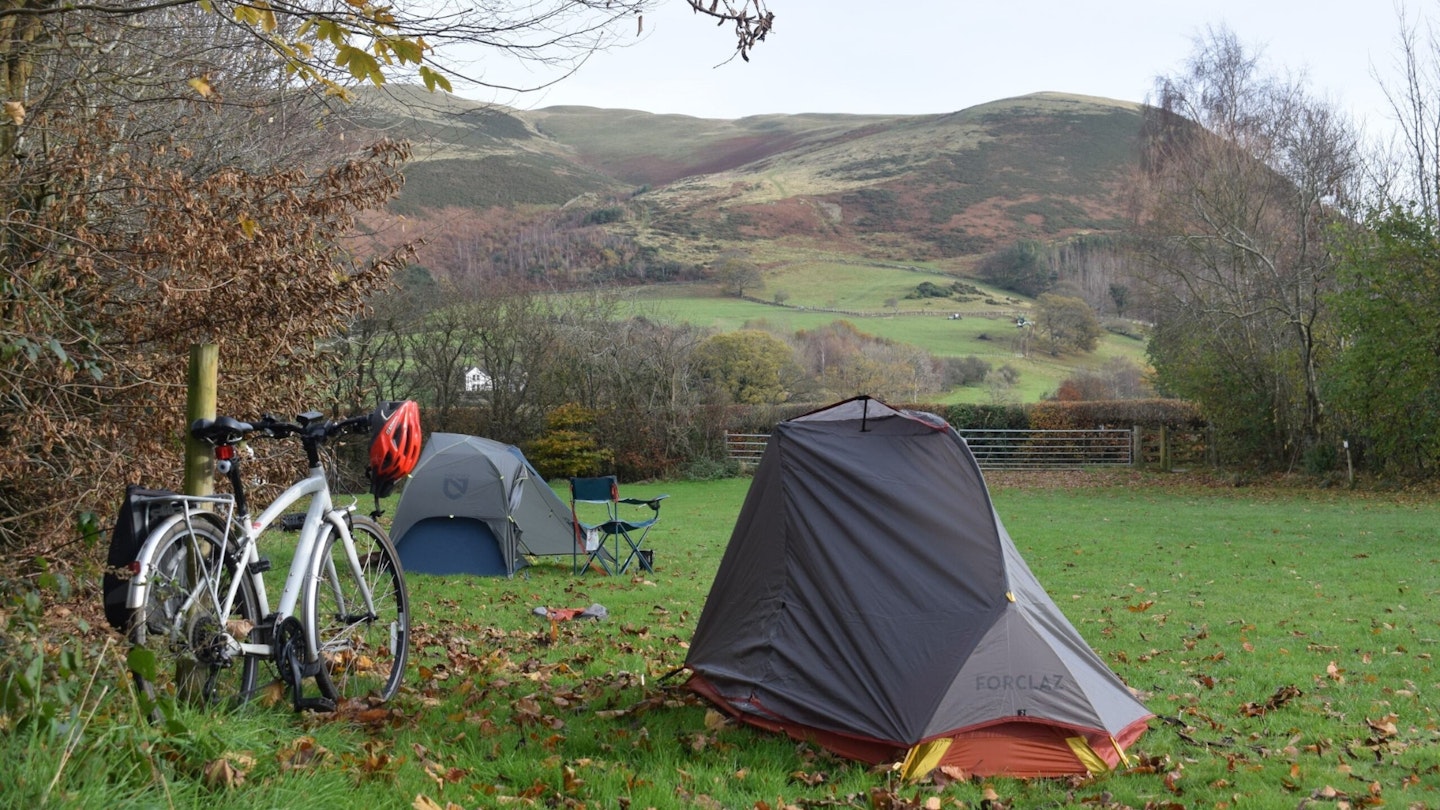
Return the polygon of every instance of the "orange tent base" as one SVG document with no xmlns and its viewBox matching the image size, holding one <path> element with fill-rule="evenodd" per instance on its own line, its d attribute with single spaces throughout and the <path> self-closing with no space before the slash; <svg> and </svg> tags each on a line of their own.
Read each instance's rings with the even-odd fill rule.
<svg viewBox="0 0 1440 810">
<path fill-rule="evenodd" d="M 1012 718 L 967 729 L 960 729 L 923 740 L 920 744 L 950 741 L 939 758 L 927 757 L 923 768 L 909 776 L 919 777 L 936 767 L 954 767 L 968 776 L 1055 777 L 1100 772 L 1124 765 L 1124 751 L 1147 729 L 1149 716 L 1132 723 L 1113 738 L 1098 729 L 1079 729 L 1034 718 Z M 706 679 L 694 673 L 686 685 L 740 721 L 768 731 L 783 733 L 798 741 L 810 742 L 844 757 L 873 764 L 905 761 L 912 747 L 898 742 L 861 737 L 806 726 L 766 712 L 751 702 L 743 708 L 722 697 Z"/>
</svg>

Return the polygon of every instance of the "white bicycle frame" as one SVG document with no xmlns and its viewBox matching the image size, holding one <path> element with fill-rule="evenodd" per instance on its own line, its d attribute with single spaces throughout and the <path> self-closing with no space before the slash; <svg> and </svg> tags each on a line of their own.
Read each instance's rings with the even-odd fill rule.
<svg viewBox="0 0 1440 810">
<path fill-rule="evenodd" d="M 130 580 L 126 603 L 127 609 L 136 610 L 145 604 L 153 558 L 158 552 L 161 539 L 172 526 L 182 521 L 190 522 L 200 514 L 204 505 L 222 505 L 225 512 L 225 539 L 227 543 L 238 535 L 241 546 L 240 568 L 230 582 L 228 592 L 216 601 L 223 615 L 230 615 L 243 576 L 251 578 L 262 618 L 270 616 L 271 611 L 262 573 L 253 566 L 259 559 L 258 539 L 285 511 L 303 498 L 311 497 L 274 618 L 274 628 L 295 613 L 296 605 L 308 587 L 320 587 L 323 581 L 335 581 L 333 570 L 321 571 L 321 565 L 329 563 L 330 557 L 320 554 L 319 544 L 323 526 L 328 523 L 340 537 L 352 572 L 362 589 L 367 613 L 374 614 L 373 597 L 365 581 L 345 515 L 355 510 L 355 504 L 335 509 L 323 467 L 312 467 L 308 475 L 286 489 L 253 521 L 246 515 L 235 515 L 233 496 L 165 496 L 162 500 L 186 502 L 183 514 L 168 518 L 148 535 L 137 557 L 138 571 Z M 231 638 L 232 653 L 266 657 L 275 655 L 274 645 L 244 642 Z M 320 651 L 317 629 L 301 617 L 308 661 L 315 661 Z M 198 591 L 189 595 L 180 610 L 188 610 L 201 595 Z"/>
</svg>

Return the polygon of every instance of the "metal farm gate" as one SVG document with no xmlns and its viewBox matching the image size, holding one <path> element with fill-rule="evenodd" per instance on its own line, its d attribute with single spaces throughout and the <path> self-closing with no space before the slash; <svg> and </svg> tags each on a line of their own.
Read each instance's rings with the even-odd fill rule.
<svg viewBox="0 0 1440 810">
<path fill-rule="evenodd" d="M 1130 466 L 1135 464 L 1136 433 L 1128 429 L 1061 430 L 983 429 L 959 431 L 983 470 L 1067 469 L 1102 466 Z M 763 454 L 768 434 L 727 433 L 725 437 L 727 454 L 730 459 L 748 465 L 757 464 Z"/>
</svg>

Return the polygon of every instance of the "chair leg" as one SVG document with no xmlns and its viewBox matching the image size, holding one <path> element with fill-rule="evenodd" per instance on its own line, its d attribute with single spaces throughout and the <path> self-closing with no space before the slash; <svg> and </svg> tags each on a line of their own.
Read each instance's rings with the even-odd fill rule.
<svg viewBox="0 0 1440 810">
<path fill-rule="evenodd" d="M 654 573 L 653 567 L 647 556 L 641 553 L 646 534 L 642 534 L 639 540 L 633 539 L 629 533 L 622 531 L 621 535 L 629 549 L 628 553 L 623 563 L 619 567 L 619 572 L 623 573 L 632 561 L 638 561 L 642 568 L 649 573 Z M 619 546 L 617 541 L 617 551 Z"/>
<path fill-rule="evenodd" d="M 588 552 L 583 565 L 574 570 L 575 575 L 583 575 L 589 571 L 596 565 L 607 575 L 614 575 L 624 570 L 619 555 L 619 536 L 606 533 L 602 533 L 596 548 Z M 611 537 L 615 538 L 615 553 L 611 554 L 608 548 L 611 544 Z"/>
</svg>

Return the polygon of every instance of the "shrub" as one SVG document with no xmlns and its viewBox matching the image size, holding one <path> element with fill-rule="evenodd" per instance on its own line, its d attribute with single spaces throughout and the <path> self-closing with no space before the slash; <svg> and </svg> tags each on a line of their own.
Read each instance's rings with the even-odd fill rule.
<svg viewBox="0 0 1440 810">
<path fill-rule="evenodd" d="M 612 223 L 620 221 L 624 218 L 624 209 L 617 207 L 607 207 L 593 210 L 585 217 L 584 224 L 589 225 L 600 225 Z"/>
<path fill-rule="evenodd" d="M 692 460 L 684 469 L 682 474 L 685 479 L 695 481 L 709 481 L 735 477 L 740 474 L 740 464 L 735 460 L 724 458 L 701 457 Z"/>
<path fill-rule="evenodd" d="M 1023 406 L 1015 405 L 971 404 L 957 404 L 932 410 L 944 417 L 958 430 L 993 429 L 1025 429 L 1030 427 L 1029 420 L 1026 410 Z"/>
<path fill-rule="evenodd" d="M 944 378 L 944 384 L 948 387 L 981 384 L 992 369 L 992 364 L 972 354 L 963 358 L 949 358 L 945 359 Z"/>
<path fill-rule="evenodd" d="M 613 459 L 612 452 L 599 446 L 593 432 L 597 417 L 596 412 L 574 403 L 568 403 L 557 408 L 547 416 L 545 433 L 531 442 L 526 451 L 527 456 L 545 479 L 595 475 L 601 473 Z"/>
</svg>

